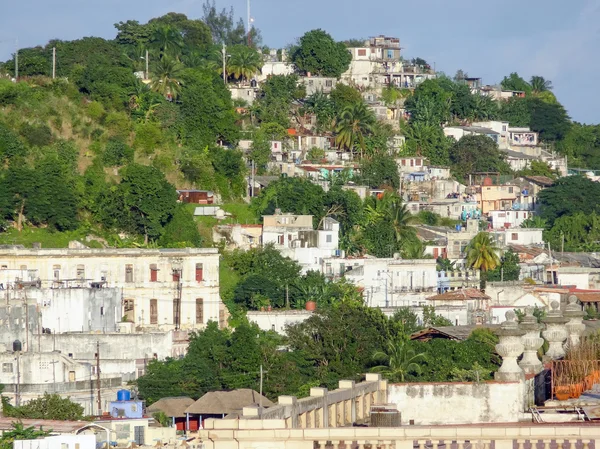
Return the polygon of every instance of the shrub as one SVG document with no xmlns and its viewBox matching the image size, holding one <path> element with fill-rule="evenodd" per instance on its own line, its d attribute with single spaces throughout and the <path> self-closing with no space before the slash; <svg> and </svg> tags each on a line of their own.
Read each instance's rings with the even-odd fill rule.
<svg viewBox="0 0 600 449">
<path fill-rule="evenodd" d="M 51 144 L 53 139 L 51 130 L 48 126 L 44 124 L 40 124 L 40 125 L 24 123 L 20 129 L 20 134 L 26 141 L 30 146 L 36 146 L 41 147 L 46 146 Z"/>
<path fill-rule="evenodd" d="M 134 150 L 126 144 L 123 140 L 116 138 L 110 138 L 106 145 L 103 157 L 103 161 L 106 166 L 120 166 L 133 161 Z"/>
</svg>

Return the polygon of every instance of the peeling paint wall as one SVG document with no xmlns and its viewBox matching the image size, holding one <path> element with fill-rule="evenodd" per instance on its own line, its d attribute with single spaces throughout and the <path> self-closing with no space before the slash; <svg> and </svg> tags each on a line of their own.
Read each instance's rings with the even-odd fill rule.
<svg viewBox="0 0 600 449">
<path fill-rule="evenodd" d="M 413 420 L 416 425 L 461 424 L 503 422 L 518 422 L 524 411 L 525 404 L 524 393 L 524 383 L 512 383 L 485 382 L 481 383 L 436 383 L 392 384 L 388 386 L 388 402 L 395 404 L 401 413 L 403 426 Z"/>
</svg>

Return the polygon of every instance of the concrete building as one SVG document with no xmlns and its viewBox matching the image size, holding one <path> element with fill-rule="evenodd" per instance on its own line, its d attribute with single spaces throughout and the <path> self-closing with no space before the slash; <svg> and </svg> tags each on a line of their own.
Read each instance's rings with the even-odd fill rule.
<svg viewBox="0 0 600 449">
<path fill-rule="evenodd" d="M 0 249 L 0 270 L 17 270 L 35 272 L 41 286 L 58 289 L 91 287 L 96 288 L 110 287 L 120 289 L 123 298 L 121 316 L 139 326 L 166 330 L 173 329 L 200 329 L 210 320 L 217 321 L 224 327 L 226 319 L 226 309 L 219 297 L 219 257 L 216 249 L 94 249 L 26 249 L 18 247 Z"/>
<path fill-rule="evenodd" d="M 309 76 L 301 77 L 300 82 L 305 86 L 306 92 L 306 96 L 308 97 L 318 92 L 321 92 L 325 94 L 329 94 L 335 87 L 338 82 L 338 78 L 330 77 L 314 76 Z"/>
<path fill-rule="evenodd" d="M 339 222 L 329 217 L 324 218 L 317 229 L 313 229 L 313 215 L 304 216 L 289 214 L 263 216 L 263 234 L 262 238 L 263 244 L 272 244 L 285 256 L 297 261 L 302 267 L 304 274 L 310 270 L 321 271 L 323 259 L 341 255 L 339 249 Z"/>
<path fill-rule="evenodd" d="M 564 267 L 560 267 L 556 269 L 556 275 L 558 279 L 558 284 L 563 285 L 574 286 L 579 289 L 590 290 L 600 290 L 600 268 L 566 266 Z"/>
<path fill-rule="evenodd" d="M 509 228 L 507 229 L 500 229 L 491 231 L 491 232 L 498 243 L 503 246 L 514 245 L 544 245 L 543 234 L 543 229 L 533 228 Z"/>
<path fill-rule="evenodd" d="M 313 312 L 305 310 L 273 310 L 271 311 L 248 311 L 246 315 L 249 321 L 257 324 L 259 328 L 265 331 L 274 331 L 285 336 L 287 326 L 300 323 L 312 316 Z"/>
<path fill-rule="evenodd" d="M 488 220 L 491 225 L 492 229 L 497 230 L 520 227 L 524 221 L 532 217 L 533 212 L 529 211 L 509 210 L 495 211 L 493 210 L 488 212 Z"/>
<path fill-rule="evenodd" d="M 259 247 L 262 245 L 262 225 L 228 224 L 230 225 L 218 225 L 213 227 L 213 240 L 215 243 L 224 242 L 225 246 L 228 250 L 239 249 L 246 250 Z"/>
<path fill-rule="evenodd" d="M 96 438 L 92 435 L 55 435 L 53 436 L 48 436 L 41 439 L 29 440 L 15 440 L 13 443 L 13 449 L 96 449 Z"/>
</svg>

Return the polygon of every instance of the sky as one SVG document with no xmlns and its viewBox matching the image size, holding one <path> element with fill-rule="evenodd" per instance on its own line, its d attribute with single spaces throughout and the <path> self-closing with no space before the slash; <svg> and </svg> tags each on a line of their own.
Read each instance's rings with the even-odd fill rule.
<svg viewBox="0 0 600 449">
<path fill-rule="evenodd" d="M 461 69 L 473 77 L 482 77 L 484 84 L 495 84 L 511 72 L 517 72 L 527 80 L 533 75 L 540 75 L 552 81 L 555 94 L 574 120 L 585 123 L 600 123 L 600 110 L 593 99 L 600 99 L 600 84 L 597 80 L 600 66 L 597 50 L 600 46 L 600 0 L 484 0 L 412 0 L 381 0 L 376 3 L 342 0 L 250 0 L 255 26 L 261 30 L 264 44 L 272 48 L 284 47 L 309 30 L 319 28 L 326 30 L 336 39 L 363 38 L 382 34 L 400 38 L 404 58 L 422 57 L 438 70 L 452 76 Z M 71 40 L 86 36 L 98 36 L 110 39 L 115 37 L 114 23 L 131 19 L 143 22 L 171 11 L 187 14 L 191 18 L 202 18 L 202 0 L 40 0 L 14 1 L 0 14 L 0 60 L 7 60 L 14 51 L 16 38 L 20 47 L 42 45 L 51 39 Z M 246 18 L 246 0 L 215 0 L 218 8 L 234 6 L 236 16 Z"/>
</svg>

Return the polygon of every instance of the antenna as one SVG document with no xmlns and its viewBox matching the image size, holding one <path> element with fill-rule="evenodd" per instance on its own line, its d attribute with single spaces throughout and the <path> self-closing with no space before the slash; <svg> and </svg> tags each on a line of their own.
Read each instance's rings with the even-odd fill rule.
<svg viewBox="0 0 600 449">
<path fill-rule="evenodd" d="M 19 52 L 18 45 L 18 40 L 16 37 L 15 42 L 15 81 L 18 81 L 19 74 L 18 73 L 18 50 Z"/>
<path fill-rule="evenodd" d="M 251 11 L 250 0 L 247 0 L 247 40 L 249 48 L 251 45 L 251 22 L 252 20 L 251 15 Z"/>
</svg>

